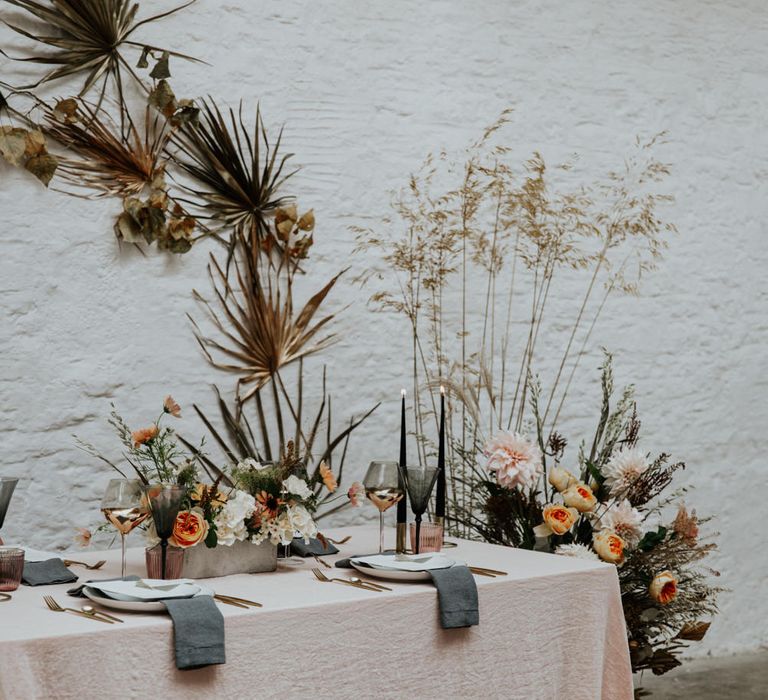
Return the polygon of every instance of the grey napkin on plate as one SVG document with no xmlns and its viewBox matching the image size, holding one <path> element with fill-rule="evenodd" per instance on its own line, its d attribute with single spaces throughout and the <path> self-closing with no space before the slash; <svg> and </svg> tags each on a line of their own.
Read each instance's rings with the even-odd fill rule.
<svg viewBox="0 0 768 700">
<path fill-rule="evenodd" d="M 170 599 L 162 601 L 166 607 L 173 621 L 174 630 L 176 665 L 178 669 L 184 670 L 225 663 L 225 638 L 224 619 L 212 597 L 203 595 L 185 599 Z"/>
<path fill-rule="evenodd" d="M 468 627 L 479 624 L 479 610 L 477 586 L 474 578 L 467 566 L 457 565 L 443 569 L 434 569 L 429 571 L 438 592 L 440 615 L 440 624 L 443 629 L 450 629 Z"/>
<path fill-rule="evenodd" d="M 124 580 L 126 581 L 139 580 L 140 577 L 135 575 L 129 575 L 123 578 L 119 577 L 104 579 L 89 580 L 82 584 L 67 590 L 67 596 L 76 597 L 87 598 L 83 593 L 83 588 L 87 586 L 90 583 L 94 583 L 111 581 Z M 99 591 L 100 595 L 107 597 L 111 597 L 107 593 Z"/>
<path fill-rule="evenodd" d="M 350 562 L 351 559 L 377 555 L 380 553 L 376 552 L 377 553 L 361 554 L 357 554 L 346 558 L 340 559 L 335 562 L 335 566 L 339 568 L 354 568 Z M 392 550 L 387 550 L 382 553 L 384 555 L 393 555 L 396 553 Z M 365 567 L 367 565 L 363 564 L 361 565 Z"/>
<path fill-rule="evenodd" d="M 326 540 L 327 547 L 324 547 L 323 542 L 317 538 L 310 538 L 309 544 L 306 544 L 302 538 L 294 538 L 291 544 L 291 552 L 296 555 L 302 557 L 330 555 L 340 552 L 332 543 Z"/>
<path fill-rule="evenodd" d="M 68 569 L 60 558 L 53 558 L 39 562 L 25 562 L 22 575 L 22 583 L 29 586 L 50 585 L 74 582 L 78 580 L 78 576 Z"/>
</svg>

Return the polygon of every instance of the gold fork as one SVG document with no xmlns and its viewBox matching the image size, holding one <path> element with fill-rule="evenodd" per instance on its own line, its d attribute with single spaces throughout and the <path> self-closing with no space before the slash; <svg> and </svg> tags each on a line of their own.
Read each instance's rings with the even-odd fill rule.
<svg viewBox="0 0 768 700">
<path fill-rule="evenodd" d="M 322 559 L 316 554 L 312 554 L 312 555 L 316 561 L 326 568 L 332 568 L 332 566 Z"/>
<path fill-rule="evenodd" d="M 101 568 L 106 564 L 106 560 L 101 560 L 96 563 L 92 565 L 84 562 L 73 560 L 65 559 L 63 562 L 65 566 L 79 565 L 84 567 L 89 570 L 96 570 Z"/>
<path fill-rule="evenodd" d="M 330 578 L 325 575 L 321 569 L 317 568 L 313 568 L 312 571 L 317 579 L 322 582 L 333 582 L 351 586 L 365 590 L 376 592 L 382 592 L 382 590 L 369 585 L 363 582 L 357 583 L 358 582 L 353 582 L 347 579 L 335 578 Z"/>
<path fill-rule="evenodd" d="M 236 597 L 223 594 L 215 594 L 214 598 L 221 601 L 221 602 L 240 607 L 246 608 L 250 606 L 255 607 L 262 607 L 264 606 L 260 603 L 246 599 Z"/>
<path fill-rule="evenodd" d="M 102 622 L 109 624 L 114 624 L 114 621 L 99 617 L 95 614 L 89 614 L 77 609 L 61 607 L 53 597 L 45 595 L 47 596 L 43 596 L 44 601 L 50 610 L 57 612 L 68 612 L 85 618 Z"/>
</svg>

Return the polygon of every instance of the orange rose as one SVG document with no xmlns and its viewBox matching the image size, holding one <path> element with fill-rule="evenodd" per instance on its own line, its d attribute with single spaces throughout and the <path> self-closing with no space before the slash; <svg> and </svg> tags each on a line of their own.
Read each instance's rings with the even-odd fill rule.
<svg viewBox="0 0 768 700">
<path fill-rule="evenodd" d="M 319 467 L 319 470 L 323 483 L 329 492 L 333 493 L 337 489 L 338 485 L 336 478 L 332 471 L 323 459 Z"/>
<path fill-rule="evenodd" d="M 192 510 L 180 512 L 177 517 L 174 525 L 172 537 L 174 544 L 179 547 L 184 548 L 192 547 L 205 539 L 208 533 L 209 525 L 205 518 L 202 510 L 198 508 L 193 508 Z"/>
<path fill-rule="evenodd" d="M 597 500 L 590 487 L 583 483 L 577 482 L 568 487 L 562 494 L 565 505 L 571 507 L 575 508 L 580 512 L 587 512 L 593 510 L 597 503 Z"/>
<path fill-rule="evenodd" d="M 669 571 L 665 571 L 654 577 L 649 587 L 649 594 L 652 599 L 662 605 L 670 603 L 677 596 L 677 586 L 678 582 L 675 576 Z"/>
<path fill-rule="evenodd" d="M 159 430 L 156 424 L 151 427 L 135 431 L 133 431 L 131 435 L 134 443 L 134 447 L 137 448 L 155 438 L 158 434 Z"/>
<path fill-rule="evenodd" d="M 603 561 L 620 565 L 624 562 L 624 552 L 626 545 L 625 541 L 612 530 L 605 529 L 593 536 L 593 548 Z"/>
<path fill-rule="evenodd" d="M 562 535 L 569 531 L 573 526 L 578 516 L 576 509 L 567 507 L 557 504 L 549 504 L 543 508 L 543 516 L 544 522 L 533 530 L 537 536 Z"/>
</svg>

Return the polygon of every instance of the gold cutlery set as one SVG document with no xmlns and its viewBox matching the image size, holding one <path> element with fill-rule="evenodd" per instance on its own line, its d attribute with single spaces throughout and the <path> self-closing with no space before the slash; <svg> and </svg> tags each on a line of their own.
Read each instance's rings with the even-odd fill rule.
<svg viewBox="0 0 768 700">
<path fill-rule="evenodd" d="M 51 596 L 45 595 L 43 599 L 49 609 L 55 612 L 65 612 L 109 624 L 114 624 L 115 622 L 122 623 L 121 619 L 103 612 L 95 610 L 93 607 L 86 605 L 79 609 L 61 607 L 55 599 Z"/>
<path fill-rule="evenodd" d="M 220 594 L 214 594 L 214 599 L 222 603 L 241 608 L 246 609 L 250 607 L 263 607 L 261 603 L 237 597 Z"/>
<path fill-rule="evenodd" d="M 374 582 L 360 579 L 355 577 L 349 578 L 328 578 L 320 568 L 313 568 L 312 571 L 318 581 L 325 583 L 337 583 L 342 585 L 346 585 L 374 592 L 392 591 L 392 589 Z"/>
<path fill-rule="evenodd" d="M 88 570 L 98 570 L 106 564 L 106 560 L 101 560 L 96 563 L 92 565 L 85 562 L 78 561 L 67 559 L 63 560 L 64 565 L 68 567 L 74 565 L 84 566 Z"/>
</svg>

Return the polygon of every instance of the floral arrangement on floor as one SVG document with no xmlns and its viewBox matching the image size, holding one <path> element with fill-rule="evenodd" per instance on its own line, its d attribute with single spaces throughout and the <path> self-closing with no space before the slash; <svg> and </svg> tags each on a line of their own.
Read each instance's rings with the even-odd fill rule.
<svg viewBox="0 0 768 700">
<path fill-rule="evenodd" d="M 616 294 L 637 294 L 642 280 L 655 268 L 676 229 L 664 216 L 672 196 L 663 190 L 671 167 L 657 158 L 665 134 L 639 140 L 620 166 L 599 177 L 575 159 L 552 167 L 538 151 L 519 163 L 511 158 L 512 149 L 504 140 L 514 116 L 509 109 L 457 158 L 446 152 L 432 154 L 393 198 L 392 216 L 357 231 L 360 250 L 366 252 L 366 271 L 358 278 L 371 288 L 374 311 L 399 314 L 409 332 L 412 408 L 420 463 L 434 462 L 438 446 L 426 436 L 438 434 L 439 387 L 446 388 L 447 530 L 455 536 L 612 561 L 619 569 L 633 668 L 661 673 L 677 665 L 680 647 L 703 636 L 709 624 L 700 620 L 714 613 L 717 588 L 710 587 L 699 562 L 715 546 L 698 538 L 699 519 L 682 506 L 679 492 L 665 491 L 683 463 L 671 464 L 666 454 L 651 461 L 637 448 L 637 422 L 631 390 L 611 410 L 612 375 L 607 361 L 603 376 L 604 400 L 595 439 L 576 455 L 567 454 L 559 422 L 575 409 L 568 400 L 583 359 L 594 354 L 594 333 Z M 370 253 L 379 251 L 381 263 L 371 265 Z"/>
<path fill-rule="evenodd" d="M 649 669 L 658 676 L 680 665 L 679 654 L 691 642 L 703 639 L 711 623 L 703 620 L 717 613 L 716 598 L 720 589 L 709 584 L 708 578 L 718 573 L 698 565 L 717 545 L 700 535 L 700 525 L 706 521 L 687 509 L 681 499 L 684 488 L 667 493 L 675 474 L 686 467 L 682 462 L 671 463 L 667 453 L 652 458 L 638 446 L 640 426 L 631 387 L 625 389 L 615 407 L 611 405 L 613 383 L 610 355 L 602 368 L 603 400 L 597 429 L 589 447 L 583 442 L 573 469 L 562 465 L 567 441 L 556 432 L 547 437 L 534 428 L 534 439 L 518 432 L 500 431 L 485 445 L 485 469 L 478 468 L 471 483 L 481 505 L 473 512 L 459 510 L 454 517 L 486 540 L 496 543 L 544 550 L 560 555 L 615 564 L 618 571 L 633 671 Z M 533 413 L 539 427 L 538 386 L 531 386 Z"/>
</svg>

